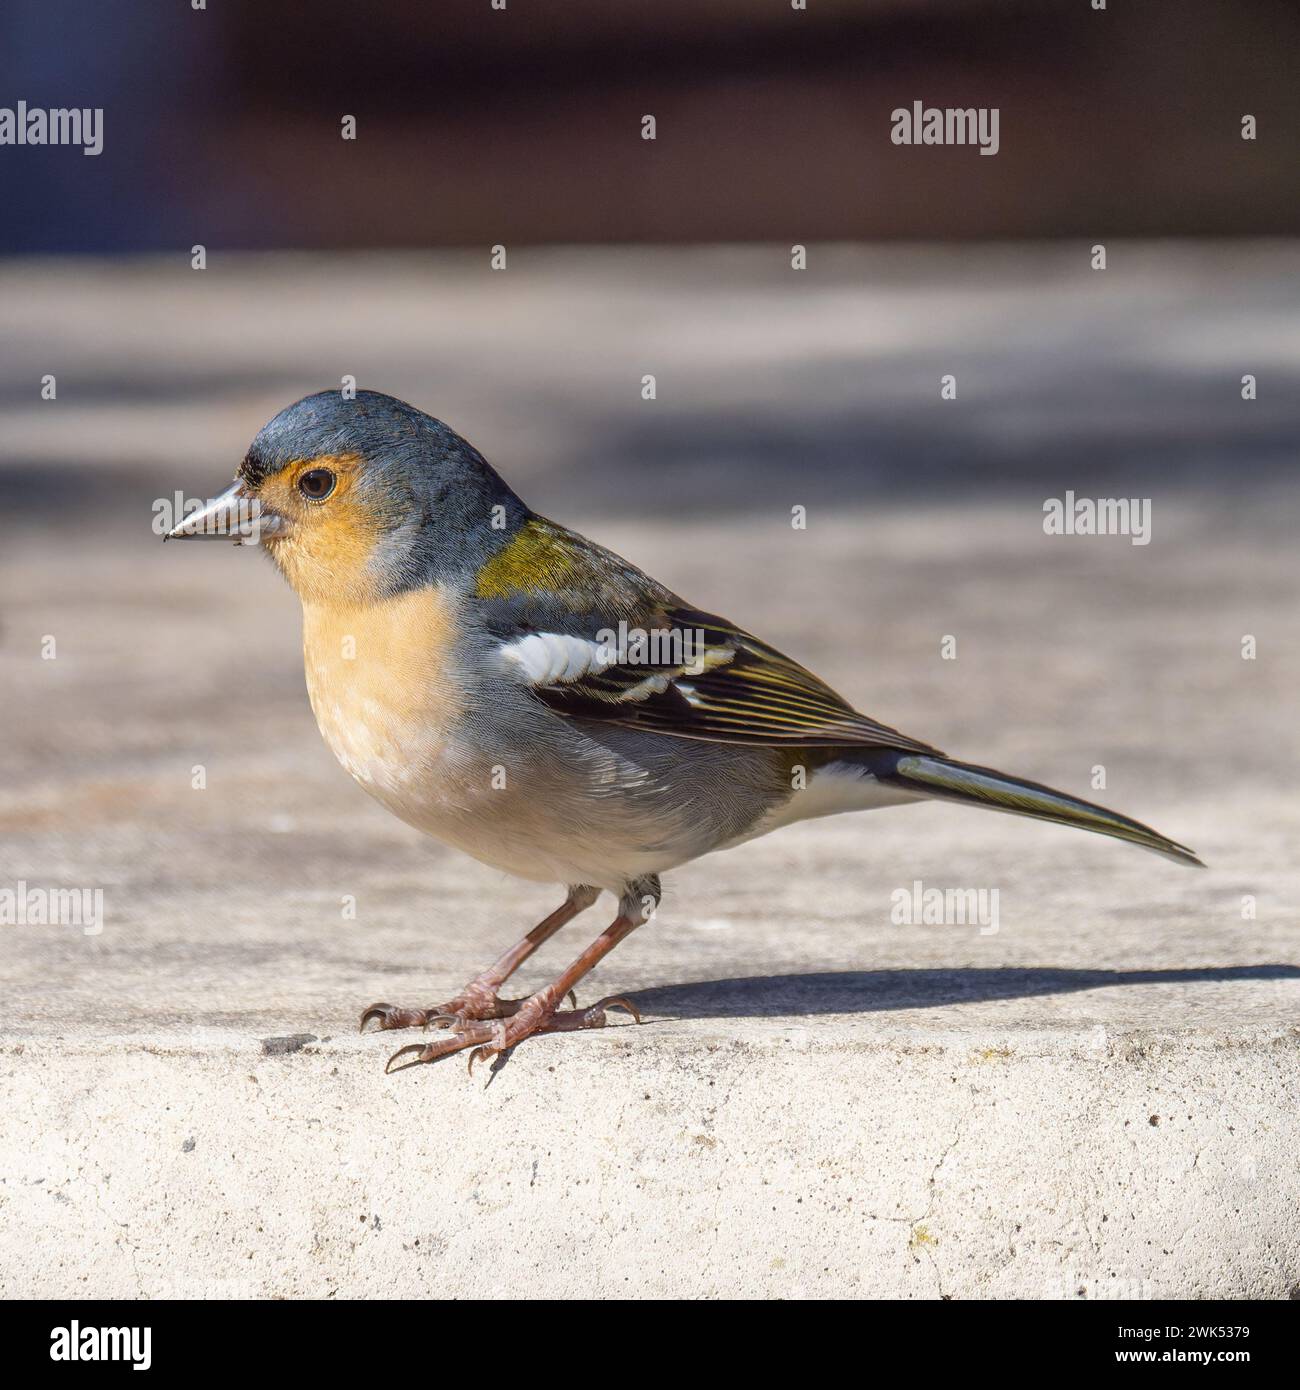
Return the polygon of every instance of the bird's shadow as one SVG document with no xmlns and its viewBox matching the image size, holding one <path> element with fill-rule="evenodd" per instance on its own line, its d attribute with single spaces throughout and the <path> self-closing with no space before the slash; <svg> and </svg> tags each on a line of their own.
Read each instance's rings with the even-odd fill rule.
<svg viewBox="0 0 1300 1390">
<path fill-rule="evenodd" d="M 882 1012 L 1032 997 L 1127 985 L 1190 984 L 1219 981 L 1300 979 L 1300 967 L 1281 963 L 1238 966 L 1135 970 L 1087 970 L 1049 967 L 1005 968 L 900 969 L 830 972 L 729 978 L 648 988 L 628 995 L 647 1017 L 684 1018 L 781 1017 Z"/>
</svg>

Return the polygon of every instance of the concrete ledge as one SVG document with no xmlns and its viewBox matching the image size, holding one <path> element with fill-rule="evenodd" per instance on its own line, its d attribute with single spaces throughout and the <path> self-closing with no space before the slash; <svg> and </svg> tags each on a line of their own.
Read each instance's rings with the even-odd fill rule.
<svg viewBox="0 0 1300 1390">
<path fill-rule="evenodd" d="M 545 1041 L 519 1052 L 486 1086 L 456 1062 L 385 1078 L 377 1066 L 389 1039 L 332 1037 L 277 1056 L 215 1034 L 177 1046 L 126 1038 L 108 1048 L 38 1041 L 6 1049 L 0 1192 L 4 1296 L 196 1297 L 469 1296 L 1288 1297 L 1300 1280 L 1296 1118 L 1300 1110 L 1300 1032 L 1261 1029 L 1214 1047 L 1187 1037 L 1079 1031 L 936 1032 L 909 1045 L 863 1045 L 797 1019 L 748 1019 L 733 1027 L 688 1019 Z"/>
</svg>

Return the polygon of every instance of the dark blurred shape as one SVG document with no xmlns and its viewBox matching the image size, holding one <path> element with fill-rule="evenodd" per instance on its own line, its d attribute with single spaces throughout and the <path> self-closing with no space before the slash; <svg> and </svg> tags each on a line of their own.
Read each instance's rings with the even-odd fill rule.
<svg viewBox="0 0 1300 1390">
<path fill-rule="evenodd" d="M 750 0 L 509 0 L 503 12 L 483 0 L 317 0 L 309 7 L 222 0 L 204 11 L 115 0 L 51 6 L 47 0 L 7 0 L 0 22 L 0 104 L 105 107 L 105 152 L 93 159 L 74 149 L 0 148 L 0 249 L 14 251 L 253 247 L 479 244 L 560 241 L 782 240 L 1277 233 L 1300 231 L 1293 165 L 1300 123 L 1300 8 L 1283 0 L 1148 0 L 1144 3 L 965 3 L 961 0 L 809 0 L 807 11 Z M 890 143 L 890 110 L 919 100 L 930 106 L 1000 107 L 1001 153 L 988 159 L 972 148 L 900 147 Z M 357 117 L 357 141 L 340 138 L 343 115 Z M 1258 139 L 1241 139 L 1242 115 L 1257 117 Z M 656 116 L 657 140 L 641 139 L 642 115 Z"/>
</svg>

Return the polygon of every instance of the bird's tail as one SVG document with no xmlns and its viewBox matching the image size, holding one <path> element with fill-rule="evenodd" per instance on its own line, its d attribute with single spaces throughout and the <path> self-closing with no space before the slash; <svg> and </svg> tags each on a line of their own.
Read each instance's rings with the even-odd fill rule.
<svg viewBox="0 0 1300 1390">
<path fill-rule="evenodd" d="M 1136 821 L 1105 808 L 1041 784 L 1015 778 L 992 769 L 958 762 L 944 757 L 896 751 L 874 750 L 871 756 L 872 771 L 880 782 L 914 793 L 1063 824 L 1128 841 L 1180 863 L 1204 867 L 1194 852 Z"/>
</svg>

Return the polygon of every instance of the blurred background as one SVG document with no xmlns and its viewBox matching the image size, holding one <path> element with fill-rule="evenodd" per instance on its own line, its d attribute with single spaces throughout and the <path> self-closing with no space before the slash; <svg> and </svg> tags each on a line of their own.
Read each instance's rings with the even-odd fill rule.
<svg viewBox="0 0 1300 1390">
<path fill-rule="evenodd" d="M 280 4 L 8 1 L 0 12 L 0 106 L 103 106 L 104 152 L 0 146 L 0 495 L 2 579 L 0 821 L 8 876 L 106 886 L 111 927 L 94 940 L 33 928 L 6 960 L 13 1027 L 60 1029 L 72 1016 L 154 1027 L 161 990 L 170 1019 L 238 1028 L 322 1015 L 343 1029 L 354 1004 L 426 992 L 432 944 L 422 926 L 455 915 L 435 960 L 453 987 L 535 910 L 537 896 L 422 840 L 352 788 L 318 740 L 302 688 L 297 602 L 253 551 L 159 545 L 150 525 L 157 498 L 208 496 L 225 484 L 255 431 L 284 404 L 345 378 L 410 399 L 470 437 L 532 505 L 608 543 L 702 606 L 760 630 L 877 717 L 965 756 L 1086 792 L 1098 764 L 1109 769 L 1105 799 L 1201 850 L 1213 877 L 1156 873 L 1142 856 L 1086 837 L 941 807 L 799 829 L 678 874 L 661 918 L 607 989 L 753 970 L 739 932 L 696 936 L 690 908 L 772 927 L 761 970 L 798 970 L 804 962 L 1231 964 L 1283 959 L 1295 946 L 1297 602 L 1300 250 L 1297 246 L 1300 13 L 1293 3 L 966 3 L 950 0 L 657 0 L 535 0 Z M 915 878 L 1003 886 L 1004 931 L 984 942 L 890 929 L 888 888 Z M 1000 151 L 892 145 L 890 111 L 912 105 L 1000 108 Z M 1068 492 L 1149 499 L 1153 540 L 1045 536 L 1042 505 Z M 342 893 L 363 903 L 362 931 L 338 922 Z"/>
<path fill-rule="evenodd" d="M 796 241 L 890 237 L 1155 236 L 1294 232 L 1300 220 L 1293 153 L 1300 124 L 1300 9 L 1288 0 L 1116 0 L 1098 12 L 1090 0 L 810 0 L 802 11 L 781 0 L 513 0 L 497 11 L 490 0 L 315 0 L 311 5 L 214 0 L 205 11 L 135 0 L 7 0 L 0 18 L 0 86 L 8 103 L 105 107 L 106 149 L 93 161 L 6 148 L 0 249 L 31 252 L 170 251 L 196 240 L 220 248 L 418 247 L 530 242 Z M 997 158 L 972 158 L 972 150 L 893 146 L 888 113 L 917 99 L 933 106 L 1000 107 L 1002 146 Z M 1240 140 L 1242 114 L 1258 118 L 1259 139 Z M 342 115 L 357 117 L 356 143 L 340 141 Z M 643 114 L 656 115 L 657 140 L 638 138 Z"/>
</svg>

